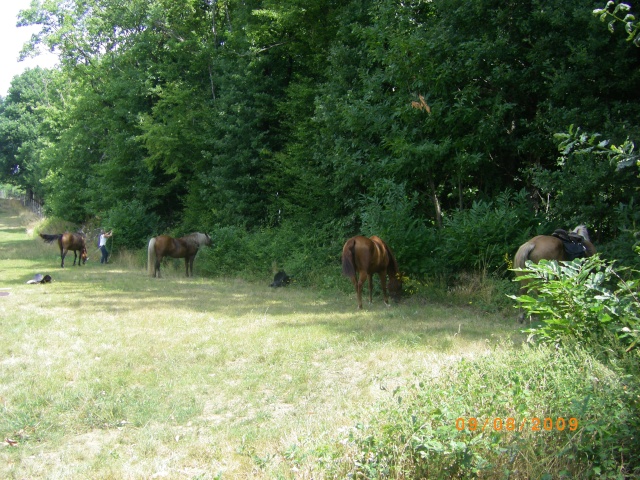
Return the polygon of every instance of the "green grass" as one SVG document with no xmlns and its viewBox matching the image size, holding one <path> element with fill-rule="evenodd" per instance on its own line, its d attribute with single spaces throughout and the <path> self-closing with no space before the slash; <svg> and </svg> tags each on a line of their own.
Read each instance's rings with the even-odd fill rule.
<svg viewBox="0 0 640 480">
<path fill-rule="evenodd" d="M 356 311 L 355 295 L 348 286 L 318 290 L 294 284 L 286 288 L 268 288 L 267 273 L 261 281 L 197 276 L 186 280 L 180 260 L 165 264 L 162 279 L 149 279 L 142 261 L 143 252 L 123 252 L 106 265 L 99 265 L 97 251 L 85 266 L 60 268 L 58 247 L 44 244 L 34 233 L 40 227 L 53 228 L 24 212 L 19 204 L 0 200 L 0 293 L 0 339 L 0 479 L 151 479 L 251 479 L 578 478 L 630 478 L 640 470 L 636 439 L 640 431 L 640 378 L 636 352 L 625 358 L 599 358 L 576 345 L 564 351 L 549 347 L 523 348 L 523 338 L 513 320 L 460 306 L 488 291 L 472 279 L 432 303 L 419 294 L 387 309 L 378 294 L 363 311 Z M 458 431 L 456 419 L 484 421 L 495 418 L 578 418 L 581 427 L 575 431 Z M 25 284 L 36 273 L 51 274 L 52 284 Z"/>
<path fill-rule="evenodd" d="M 378 297 L 363 312 L 356 311 L 354 294 L 289 287 L 278 289 L 233 278 L 200 278 L 195 260 L 196 278 L 182 278 L 182 265 L 164 269 L 164 279 L 150 279 L 133 254 L 101 266 L 94 252 L 86 266 L 59 268 L 59 250 L 30 234 L 38 222 L 9 201 L 0 202 L 0 290 L 10 294 L 0 298 L 0 435 L 17 443 L 0 447 L 0 478 L 323 478 L 323 452 L 339 447 L 340 434 L 353 426 L 368 409 L 396 387 L 412 381 L 416 374 L 437 375 L 441 368 L 463 357 L 473 358 L 488 353 L 490 339 L 519 337 L 513 322 L 461 308 L 445 308 L 409 300 L 387 309 Z M 54 283 L 42 285 L 25 284 L 36 273 L 51 274 Z"/>
<path fill-rule="evenodd" d="M 636 379 L 638 374 L 637 357 L 629 361 L 600 362 L 577 344 L 564 352 L 549 347 L 497 348 L 489 355 L 446 366 L 446 375 L 429 378 L 418 376 L 415 382 L 390 393 L 388 401 L 373 408 L 367 422 L 352 430 L 348 443 L 353 449 L 353 464 L 336 472 L 349 472 L 352 478 L 426 478 L 433 479 L 466 478 L 536 479 L 639 478 L 638 434 L 640 427 L 640 388 Z"/>
</svg>

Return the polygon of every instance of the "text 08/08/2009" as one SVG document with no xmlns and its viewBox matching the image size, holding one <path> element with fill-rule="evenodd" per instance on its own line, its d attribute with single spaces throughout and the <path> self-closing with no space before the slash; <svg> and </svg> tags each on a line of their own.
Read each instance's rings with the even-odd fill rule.
<svg viewBox="0 0 640 480">
<path fill-rule="evenodd" d="M 511 417 L 505 418 L 498 417 L 481 420 L 473 417 L 467 418 L 460 417 L 456 421 L 455 426 L 458 431 L 486 431 L 490 430 L 499 431 L 524 431 L 529 430 L 534 432 L 553 431 L 562 431 L 566 430 L 573 431 L 577 430 L 579 425 L 578 419 L 573 417 L 569 418 L 559 417 L 555 418 L 549 417 L 540 418 L 536 417 L 529 418 L 517 419 Z"/>
</svg>

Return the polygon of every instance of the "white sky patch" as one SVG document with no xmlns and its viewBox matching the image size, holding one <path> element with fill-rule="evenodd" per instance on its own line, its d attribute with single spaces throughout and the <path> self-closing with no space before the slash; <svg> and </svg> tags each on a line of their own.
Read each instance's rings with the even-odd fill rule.
<svg viewBox="0 0 640 480">
<path fill-rule="evenodd" d="M 27 69 L 39 66 L 43 68 L 50 68 L 56 65 L 58 60 L 56 55 L 48 52 L 40 53 L 37 57 L 18 62 L 19 54 L 23 46 L 38 29 L 33 27 L 16 27 L 17 17 L 20 10 L 29 9 L 31 0 L 0 0 L 0 96 L 6 96 L 12 80 L 15 76 L 19 75 Z"/>
</svg>

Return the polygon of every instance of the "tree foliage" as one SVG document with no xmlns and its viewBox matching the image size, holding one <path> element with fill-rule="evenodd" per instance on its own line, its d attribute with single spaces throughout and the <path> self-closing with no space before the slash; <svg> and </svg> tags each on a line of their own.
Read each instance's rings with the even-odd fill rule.
<svg viewBox="0 0 640 480">
<path fill-rule="evenodd" d="M 610 0 L 603 9 L 594 9 L 593 14 L 597 16 L 604 22 L 609 20 L 608 27 L 612 34 L 615 30 L 616 24 L 620 23 L 624 25 L 624 29 L 628 36 L 626 41 L 631 41 L 638 47 L 640 47 L 640 25 L 637 21 L 634 15 L 630 12 L 631 6 L 625 3 L 617 3 Z"/>
<path fill-rule="evenodd" d="M 466 269 L 486 264 L 487 249 L 501 234 L 499 259 L 525 233 L 550 224 L 566 227 L 577 219 L 594 227 L 600 242 L 616 241 L 625 225 L 618 212 L 624 209 L 627 220 L 635 215 L 637 178 L 595 154 L 558 153 L 554 134 L 576 124 L 621 146 L 638 138 L 640 56 L 625 41 L 602 28 L 589 7 L 565 0 L 498 2 L 490 0 L 436 1 L 234 0 L 53 0 L 35 4 L 20 14 L 19 23 L 42 28 L 23 49 L 26 56 L 42 46 L 60 54 L 60 68 L 54 72 L 29 71 L 15 80 L 10 94 L 0 105 L 0 157 L 2 181 L 19 185 L 42 196 L 50 212 L 79 222 L 89 218 L 124 219 L 123 212 L 154 220 L 137 223 L 142 231 L 119 245 L 140 246 L 144 237 L 163 232 L 213 231 L 223 228 L 259 235 L 280 228 L 308 235 L 322 231 L 323 248 L 356 233 L 375 233 L 387 236 L 410 273 L 429 275 L 438 263 Z M 477 228 L 478 243 L 457 260 L 444 254 L 460 247 L 477 212 L 484 212 L 496 222 L 491 228 Z M 517 218 L 499 215 L 517 191 Z M 435 241 L 449 247 L 437 251 L 427 246 Z M 505 268 L 492 260 L 492 268 Z"/>
<path fill-rule="evenodd" d="M 14 80 L 7 96 L 0 101 L 0 177 L 4 183 L 21 187 L 40 199 L 44 198 L 40 180 L 44 175 L 41 163 L 43 150 L 48 146 L 47 140 L 43 133 L 52 121 L 52 105 L 55 104 L 58 87 L 55 73 L 38 68 L 28 71 Z"/>
</svg>

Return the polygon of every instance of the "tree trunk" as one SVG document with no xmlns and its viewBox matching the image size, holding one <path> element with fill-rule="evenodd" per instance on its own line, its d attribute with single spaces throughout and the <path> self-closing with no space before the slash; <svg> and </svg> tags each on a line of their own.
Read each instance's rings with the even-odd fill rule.
<svg viewBox="0 0 640 480">
<path fill-rule="evenodd" d="M 431 191 L 432 200 L 434 205 L 435 211 L 436 223 L 438 228 L 442 228 L 442 217 L 441 206 L 439 200 L 437 196 L 436 188 L 433 179 L 430 179 L 429 184 Z"/>
</svg>

